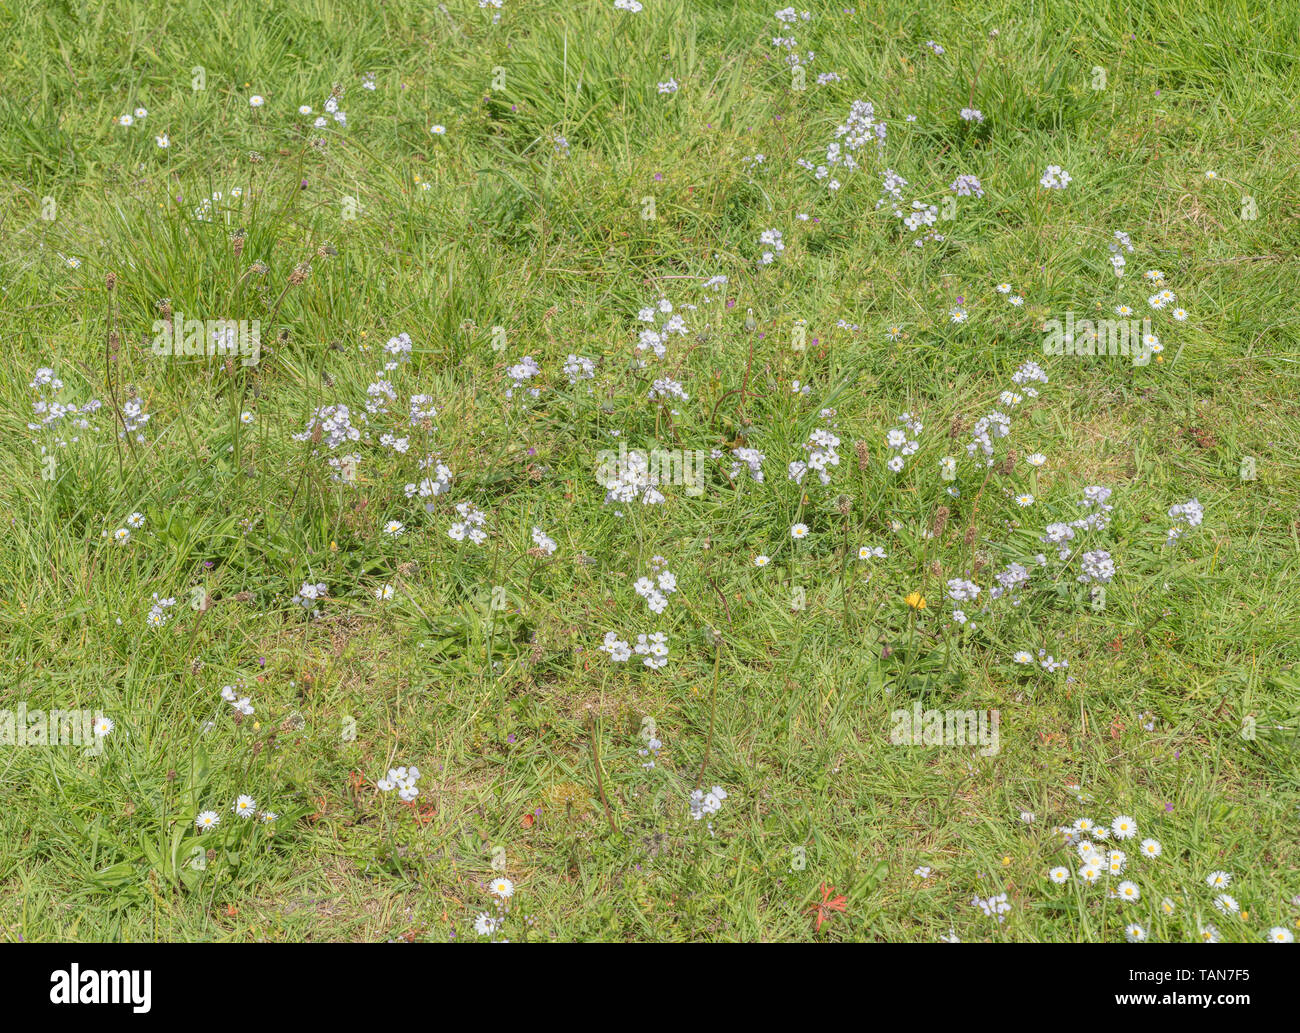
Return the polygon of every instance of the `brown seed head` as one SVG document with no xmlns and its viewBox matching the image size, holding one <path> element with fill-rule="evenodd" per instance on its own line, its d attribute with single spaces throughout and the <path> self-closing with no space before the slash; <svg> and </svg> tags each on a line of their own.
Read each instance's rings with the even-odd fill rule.
<svg viewBox="0 0 1300 1033">
<path fill-rule="evenodd" d="M 936 511 L 932 527 L 932 532 L 935 538 L 940 537 L 943 533 L 950 515 L 950 509 L 946 506 L 940 506 Z"/>
</svg>

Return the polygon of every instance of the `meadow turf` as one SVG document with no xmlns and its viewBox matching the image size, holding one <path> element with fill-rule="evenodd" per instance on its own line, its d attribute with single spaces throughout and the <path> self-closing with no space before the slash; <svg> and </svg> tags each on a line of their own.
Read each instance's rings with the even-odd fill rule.
<svg viewBox="0 0 1300 1033">
<path fill-rule="evenodd" d="M 601 2 L 234 2 L 47 2 L 0 9 L 0 442 L 0 710 L 93 710 L 114 722 L 93 748 L 0 745 L 0 940 L 804 940 L 1122 941 L 1135 922 L 1150 940 L 1258 940 L 1300 926 L 1300 306 L 1300 5 L 1224 1 L 820 4 L 785 24 L 770 3 L 649 1 L 636 13 Z M 665 484 L 662 504 L 608 502 L 596 469 L 619 448 L 704 450 L 703 492 Z M 1150 360 L 1043 354 L 1045 321 L 1109 317 L 1121 302 L 1151 320 L 1164 348 Z M 261 361 L 154 354 L 155 323 L 171 318 L 258 320 Z M 999 748 L 895 744 L 896 716 L 923 709 L 998 712 Z M 1087 884 L 1058 826 L 1134 819 L 1124 871 Z M 813 171 L 858 99 L 888 131 L 833 191 Z M 922 247 L 879 198 L 885 168 L 939 215 Z M 1085 487 L 1111 488 L 1108 526 L 1079 533 L 1062 561 L 1043 529 L 1080 518 Z M 639 311 L 666 298 L 684 322 L 661 358 L 638 348 Z M 668 662 L 658 671 L 600 650 L 607 635 L 667 634 Z M 828 483 L 786 472 L 826 426 L 841 440 Z M 633 589 L 659 556 L 678 581 L 659 614 Z M 978 420 L 996 409 L 1011 419 L 991 458 L 966 453 Z M 332 448 L 312 413 L 341 404 L 362 436 Z M 924 425 L 898 473 L 885 437 L 906 412 Z M 452 471 L 446 491 L 408 498 L 428 455 Z M 1084 550 L 1110 552 L 1116 573 L 1102 586 L 1078 582 Z M 484 544 L 450 537 L 461 501 L 483 511 Z M 419 767 L 413 803 L 377 786 L 391 767 Z M 1169 544 L 1170 508 L 1192 498 L 1205 518 Z M 1024 563 L 1029 581 L 997 600 L 995 574 Z M 1216 908 L 1212 871 L 1229 872 L 1237 910 Z M 727 797 L 692 821 L 690 794 L 718 786 Z M 1047 373 L 1032 397 L 1012 377 L 1030 361 Z M 731 454 L 744 447 L 764 453 L 761 484 Z M 1110 263 L 1117 230 L 1132 238 L 1122 278 Z M 976 602 L 947 599 L 953 578 L 981 586 Z M 565 376 L 569 355 L 592 359 L 593 378 Z M 1069 171 L 1063 191 L 1039 184 L 1049 164 Z M 274 821 L 231 813 L 244 793 Z M 1167 287 L 1186 320 L 1146 301 Z M 983 196 L 956 196 L 957 176 L 977 176 Z M 38 401 L 99 408 L 57 418 Z M 294 594 L 319 582 L 328 594 L 304 607 Z M 119 433 L 134 399 L 150 419 Z M 651 398 L 662 377 L 689 397 Z M 409 417 L 415 394 L 437 415 Z M 1141 899 L 1110 897 L 1126 879 Z"/>
</svg>

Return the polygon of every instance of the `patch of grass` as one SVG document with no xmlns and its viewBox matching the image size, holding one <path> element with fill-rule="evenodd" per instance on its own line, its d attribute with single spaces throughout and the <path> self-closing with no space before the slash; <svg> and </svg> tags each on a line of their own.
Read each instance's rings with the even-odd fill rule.
<svg viewBox="0 0 1300 1033">
<path fill-rule="evenodd" d="M 1217 2 L 1019 6 L 827 8 L 785 24 L 754 4 L 650 2 L 636 15 L 604 3 L 394 4 L 144 5 L 115 0 L 8 8 L 0 117 L 3 499 L 9 536 L 0 558 L 0 716 L 30 711 L 104 714 L 114 726 L 93 745 L 0 744 L 0 934 L 28 940 L 473 939 L 480 912 L 508 939 L 1122 941 L 1135 922 L 1151 940 L 1254 940 L 1297 924 L 1300 509 L 1296 261 L 1300 9 Z M 1164 349 L 1152 359 L 1044 354 L 1045 322 L 1113 318 L 1120 304 L 1149 319 Z M 699 453 L 702 490 L 665 483 L 661 504 L 609 500 L 595 473 L 618 448 Z M 155 354 L 164 323 L 257 321 L 260 358 Z M 950 746 L 896 741 L 917 703 L 923 712 L 997 715 L 997 741 Z M 1128 854 L 1121 872 L 1085 882 L 1086 860 L 1057 827 L 1132 816 L 1135 839 L 1070 834 Z M 856 100 L 870 101 L 885 138 L 852 149 L 841 127 Z M 662 670 L 600 649 L 611 631 L 631 649 L 667 637 Z M 415 765 L 420 794 L 408 803 L 377 786 L 391 768 Z M 1011 421 L 986 464 L 977 421 L 996 411 Z M 726 797 L 694 821 L 690 794 L 717 787 Z M 831 887 L 846 901 L 817 929 L 814 909 Z M 815 172 L 836 140 L 858 165 Z M 831 447 L 827 479 L 790 469 Z M 639 334 L 668 320 L 672 308 L 662 357 Z M 1230 871 L 1234 911 L 1205 880 Z M 1066 190 L 1039 185 L 1049 164 L 1069 170 Z M 1064 547 L 1043 540 L 1049 525 L 1074 523 Z M 231 813 L 242 794 L 275 820 Z M 1203 522 L 1168 514 L 1199 499 Z M 1110 509 L 1079 503 L 1098 484 Z M 346 426 L 312 415 L 342 405 Z M 1128 879 L 1141 900 L 1111 896 Z"/>
</svg>

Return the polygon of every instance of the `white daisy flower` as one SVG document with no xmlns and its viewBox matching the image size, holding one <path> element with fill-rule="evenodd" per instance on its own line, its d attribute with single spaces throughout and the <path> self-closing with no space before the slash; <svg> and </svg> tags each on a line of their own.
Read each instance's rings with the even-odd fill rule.
<svg viewBox="0 0 1300 1033">
<path fill-rule="evenodd" d="M 216 811 L 207 810 L 200 813 L 195 820 L 195 825 L 201 830 L 214 828 L 220 823 L 220 818 Z"/>
<path fill-rule="evenodd" d="M 1137 833 L 1137 827 L 1134 819 L 1126 815 L 1121 815 L 1114 818 L 1111 824 L 1111 829 L 1114 835 L 1118 839 L 1130 839 L 1135 837 Z"/>
</svg>

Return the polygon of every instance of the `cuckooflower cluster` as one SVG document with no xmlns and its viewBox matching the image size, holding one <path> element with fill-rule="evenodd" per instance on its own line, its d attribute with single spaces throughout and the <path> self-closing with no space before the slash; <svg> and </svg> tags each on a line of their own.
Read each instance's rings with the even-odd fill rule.
<svg viewBox="0 0 1300 1033">
<path fill-rule="evenodd" d="M 175 604 L 175 597 L 160 598 L 159 593 L 153 593 L 153 603 L 146 617 L 146 621 L 151 627 L 160 628 L 166 625 L 169 615 L 166 611 Z"/>
<path fill-rule="evenodd" d="M 830 468 L 839 465 L 840 457 L 836 450 L 841 443 L 840 437 L 833 432 L 835 412 L 833 409 L 824 409 L 818 414 L 826 426 L 813 429 L 803 447 L 808 454 L 807 461 L 792 461 L 788 467 L 788 479 L 800 485 L 809 468 L 814 471 L 823 485 L 829 485 L 831 479 Z"/>
<path fill-rule="evenodd" d="M 923 424 L 908 411 L 899 416 L 901 426 L 891 429 L 886 436 L 886 445 L 894 453 L 886 464 L 890 470 L 896 473 L 901 472 L 905 465 L 905 457 L 912 455 L 919 449 L 919 443 L 913 435 L 919 436 L 923 429 Z"/>
<path fill-rule="evenodd" d="M 386 776 L 378 780 L 376 784 L 378 789 L 382 792 L 397 791 L 401 800 L 408 802 L 414 800 L 419 794 L 419 790 L 416 784 L 421 775 L 417 767 L 409 765 L 389 769 Z"/>
<path fill-rule="evenodd" d="M 536 548 L 546 555 L 553 555 L 557 549 L 557 543 L 538 526 L 533 526 L 531 533 L 532 539 Z"/>
<path fill-rule="evenodd" d="M 404 493 L 408 499 L 416 497 L 428 499 L 444 494 L 449 490 L 453 476 L 452 471 L 443 463 L 432 456 L 419 461 L 419 469 L 427 471 L 432 470 L 432 476 L 425 476 L 417 483 L 407 483 L 404 488 Z M 430 501 L 425 504 L 426 511 L 432 512 L 434 504 Z"/>
<path fill-rule="evenodd" d="M 100 410 L 102 403 L 94 399 L 80 406 L 59 403 L 53 399 L 63 388 L 63 381 L 55 376 L 53 369 L 49 367 L 39 367 L 29 385 L 38 395 L 32 403 L 32 412 L 37 422 L 27 422 L 28 430 L 56 429 L 65 418 L 75 430 L 87 430 L 93 428 L 87 417 Z M 80 436 L 74 435 L 67 439 L 56 436 L 52 443 L 54 447 L 66 447 L 69 441 L 76 442 Z"/>
<path fill-rule="evenodd" d="M 972 898 L 972 906 L 982 911 L 986 916 L 993 917 L 1001 924 L 1005 921 L 1005 915 L 1011 911 L 1011 906 L 1007 898 L 1007 894 L 1004 892 L 996 895 L 992 895 L 986 899 L 981 898 L 977 895 Z"/>
<path fill-rule="evenodd" d="M 333 450 L 346 441 L 360 441 L 361 431 L 351 425 L 351 413 L 346 405 L 326 405 L 317 409 L 309 419 L 305 430 L 291 437 L 296 441 L 323 441 L 328 449 Z"/>
<path fill-rule="evenodd" d="M 1064 190 L 1072 180 L 1070 174 L 1058 165 L 1048 165 L 1043 175 L 1040 179 L 1040 185 L 1047 189 Z"/>
<path fill-rule="evenodd" d="M 648 457 L 641 450 L 631 450 L 603 476 L 599 471 L 596 478 L 606 490 L 605 504 L 639 501 L 644 505 L 657 505 L 667 500 L 658 488 L 659 480 L 658 474 L 652 471 Z"/>
<path fill-rule="evenodd" d="M 643 598 L 651 612 L 662 614 L 667 607 L 668 596 L 676 591 L 677 585 L 675 576 L 664 564 L 662 557 L 655 557 L 652 561 L 652 572 L 656 577 L 640 577 L 633 586 L 637 594 Z"/>
<path fill-rule="evenodd" d="M 594 379 L 595 373 L 595 365 L 592 359 L 570 353 L 567 357 L 563 370 L 571 386 L 577 384 L 581 381 Z"/>
<path fill-rule="evenodd" d="M 667 663 L 668 652 L 667 637 L 665 633 L 638 634 L 635 647 L 620 638 L 616 632 L 608 632 L 599 650 L 608 654 L 612 662 L 626 662 L 634 653 L 643 657 L 643 665 L 652 670 L 662 669 Z"/>
<path fill-rule="evenodd" d="M 728 476 L 733 480 L 737 478 L 743 468 L 747 468 L 751 479 L 757 483 L 764 483 L 764 473 L 762 465 L 766 458 L 764 453 L 756 449 L 748 447 L 741 447 L 730 450 L 734 460 Z"/>
<path fill-rule="evenodd" d="M 697 821 L 716 813 L 720 810 L 722 803 L 728 796 L 727 792 L 720 786 L 715 785 L 708 791 L 697 789 L 691 792 L 689 799 L 689 812 L 692 819 Z"/>
<path fill-rule="evenodd" d="M 1186 532 L 1192 528 L 1199 526 L 1203 520 L 1204 509 L 1195 497 L 1186 502 L 1172 506 L 1168 511 L 1168 516 L 1176 522 L 1168 529 L 1165 545 L 1173 544 L 1183 537 Z"/>
<path fill-rule="evenodd" d="M 1093 582 L 1108 583 L 1113 579 L 1115 572 L 1114 564 L 1110 553 L 1104 550 L 1095 550 L 1083 553 L 1081 557 L 1081 572 L 1076 579 L 1081 583 L 1089 583 Z"/>
<path fill-rule="evenodd" d="M 770 265 L 781 255 L 785 247 L 781 231 L 776 229 L 769 229 L 762 232 L 760 236 L 760 245 L 763 249 L 760 255 L 759 265 Z"/>
<path fill-rule="evenodd" d="M 506 398 L 512 398 L 515 392 L 540 373 L 540 368 L 531 355 L 526 355 L 520 362 L 509 367 L 506 372 L 512 381 L 512 385 L 506 390 Z M 540 396 L 540 389 L 536 387 L 529 387 L 529 394 L 535 398 Z"/>
<path fill-rule="evenodd" d="M 231 705 L 233 709 L 243 716 L 253 716 L 254 710 L 250 698 L 245 696 L 240 696 L 234 685 L 227 685 L 222 687 L 221 692 L 222 699 Z"/>
<path fill-rule="evenodd" d="M 666 298 L 661 298 L 653 305 L 643 306 L 638 312 L 638 322 L 651 324 L 639 333 L 636 351 L 639 355 L 651 350 L 657 358 L 664 359 L 667 349 L 667 343 L 671 335 L 685 336 L 687 332 L 685 321 L 681 315 L 674 312 L 672 303 Z"/>
<path fill-rule="evenodd" d="M 317 617 L 321 614 L 316 604 L 325 599 L 328 593 L 327 585 L 323 583 L 304 582 L 298 591 L 290 600 L 291 604 L 298 605 L 309 611 L 312 617 Z"/>
<path fill-rule="evenodd" d="M 488 534 L 483 530 L 483 526 L 486 522 L 486 515 L 471 503 L 466 500 L 457 504 L 456 512 L 460 519 L 452 524 L 448 531 L 448 536 L 453 540 L 459 542 L 468 538 L 473 544 L 482 545 L 487 541 Z"/>
</svg>

